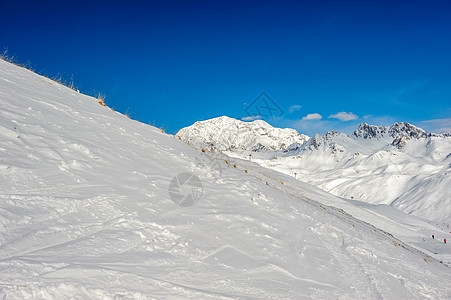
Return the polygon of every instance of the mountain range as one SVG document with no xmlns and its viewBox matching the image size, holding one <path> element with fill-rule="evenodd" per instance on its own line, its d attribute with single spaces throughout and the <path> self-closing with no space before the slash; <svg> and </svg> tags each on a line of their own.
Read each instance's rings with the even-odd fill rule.
<svg viewBox="0 0 451 300">
<path fill-rule="evenodd" d="M 444 222 L 447 226 L 451 217 L 450 193 L 451 177 L 451 137 L 449 133 L 439 134 L 427 132 L 420 128 L 405 122 L 395 123 L 389 126 L 377 126 L 363 123 L 350 135 L 333 131 L 311 137 L 300 134 L 293 129 L 285 129 L 275 128 L 264 121 L 243 122 L 225 116 L 196 123 L 179 131 L 176 136 L 194 146 L 214 152 L 219 151 L 236 158 L 252 160 L 260 165 L 292 176 L 301 181 L 312 184 L 335 195 L 349 199 L 375 204 L 390 205 L 404 212 L 425 218 L 432 221 Z"/>
</svg>

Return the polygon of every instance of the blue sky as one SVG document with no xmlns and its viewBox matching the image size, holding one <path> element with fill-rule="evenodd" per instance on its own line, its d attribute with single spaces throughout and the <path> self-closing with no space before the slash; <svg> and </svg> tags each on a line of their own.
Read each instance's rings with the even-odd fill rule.
<svg viewBox="0 0 451 300">
<path fill-rule="evenodd" d="M 278 114 L 264 119 L 275 126 L 292 127 L 306 134 L 323 133 L 329 130 L 353 131 L 361 122 L 387 125 L 396 121 L 407 121 L 431 131 L 451 130 L 451 1 L 259 1 L 132 1 L 116 2 L 0 0 L 0 49 L 5 49 L 20 62 L 30 62 L 33 69 L 48 76 L 60 75 L 67 80 L 72 79 L 81 92 L 92 94 L 103 93 L 110 106 L 142 122 L 162 127 L 172 134 L 196 121 L 224 115 L 250 119 L 259 115 L 249 107 L 264 90 L 280 110 Z"/>
</svg>

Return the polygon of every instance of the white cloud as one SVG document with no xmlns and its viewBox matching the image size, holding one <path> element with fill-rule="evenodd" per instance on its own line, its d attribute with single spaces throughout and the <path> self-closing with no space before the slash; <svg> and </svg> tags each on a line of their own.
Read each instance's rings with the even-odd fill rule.
<svg viewBox="0 0 451 300">
<path fill-rule="evenodd" d="M 314 114 L 307 114 L 307 116 L 303 117 L 302 120 L 321 120 L 322 118 L 322 116 L 321 115 L 317 113 L 312 113 Z"/>
<path fill-rule="evenodd" d="M 290 105 L 289 112 L 290 113 L 292 113 L 301 109 L 303 107 L 300 105 L 292 105 L 291 107 Z"/>
<path fill-rule="evenodd" d="M 255 116 L 250 116 L 241 118 L 241 121 L 252 121 L 262 119 L 263 117 L 259 115 Z"/>
<path fill-rule="evenodd" d="M 340 112 L 329 116 L 328 118 L 333 118 L 338 119 L 342 121 L 349 121 L 358 119 L 358 116 L 354 114 L 351 112 Z"/>
</svg>

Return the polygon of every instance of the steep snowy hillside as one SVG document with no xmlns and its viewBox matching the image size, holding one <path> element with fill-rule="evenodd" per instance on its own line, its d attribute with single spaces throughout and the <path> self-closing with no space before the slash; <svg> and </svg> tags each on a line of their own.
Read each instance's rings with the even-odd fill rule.
<svg viewBox="0 0 451 300">
<path fill-rule="evenodd" d="M 245 122 L 224 116 L 204 121 L 199 121 L 188 127 L 182 129 L 175 135 L 182 140 L 198 148 L 205 148 L 211 151 L 240 150 L 256 151 L 283 150 L 293 143 L 304 143 L 309 137 L 301 135 L 294 129 L 285 129 L 275 128 L 262 120 L 258 120 L 251 122 Z"/>
<path fill-rule="evenodd" d="M 370 203 L 390 205 L 410 214 L 445 223 L 450 226 L 451 212 L 451 137 L 447 134 L 428 133 L 422 129 L 402 121 L 387 127 L 370 125 L 363 122 L 351 136 L 333 131 L 323 135 L 316 135 L 305 142 L 292 144 L 282 151 L 247 151 L 239 149 L 226 149 L 225 153 L 229 156 L 252 160 L 265 167 L 274 169 L 321 188 L 335 195 Z M 208 142 L 200 134 L 196 140 L 203 148 Z M 224 132 L 229 129 L 214 126 L 214 130 Z M 257 146 L 250 144 L 247 149 Z"/>
<path fill-rule="evenodd" d="M 29 71 L 0 60 L 0 299 L 290 299 L 319 298 L 390 299 L 451 298 L 450 246 L 442 242 L 450 233 L 435 226 L 386 206 L 361 205 L 337 197 L 290 177 L 243 160 L 232 163 L 229 158 L 212 157 L 155 128 L 129 119 L 98 104 L 96 99 L 83 95 Z M 179 206 L 172 202 L 185 193 L 198 203 L 188 207 Z"/>
</svg>

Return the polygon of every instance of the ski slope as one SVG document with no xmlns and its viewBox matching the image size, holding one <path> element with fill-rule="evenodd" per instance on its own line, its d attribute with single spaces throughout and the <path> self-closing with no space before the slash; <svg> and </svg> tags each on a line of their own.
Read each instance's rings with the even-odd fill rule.
<svg viewBox="0 0 451 300">
<path fill-rule="evenodd" d="M 342 199 L 283 174 L 259 166 L 253 162 L 225 157 L 212 157 L 151 126 L 134 121 L 97 103 L 96 99 L 81 94 L 27 70 L 0 60 L 0 299 L 294 299 L 317 298 L 366 299 L 451 299 L 450 246 L 439 239 L 449 236 L 448 230 L 384 205 L 373 205 Z M 197 204 L 187 207 L 177 206 L 170 198 L 168 188 L 174 177 L 185 172 L 195 175 L 202 184 L 202 196 Z M 180 192 L 191 192 L 184 185 Z"/>
</svg>

